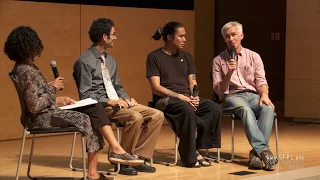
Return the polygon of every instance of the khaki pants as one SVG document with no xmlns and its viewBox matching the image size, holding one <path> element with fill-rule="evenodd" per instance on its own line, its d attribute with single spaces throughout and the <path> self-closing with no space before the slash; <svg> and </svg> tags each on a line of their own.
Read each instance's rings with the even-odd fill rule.
<svg viewBox="0 0 320 180">
<path fill-rule="evenodd" d="M 128 109 L 120 109 L 119 111 L 115 111 L 110 107 L 106 107 L 105 110 L 107 114 L 110 119 L 114 119 L 124 126 L 123 133 L 122 131 L 121 145 L 127 152 L 147 158 L 152 158 L 158 136 L 160 132 L 164 118 L 164 116 L 162 112 L 156 109 L 152 108 L 139 104 L 135 106 Z"/>
</svg>

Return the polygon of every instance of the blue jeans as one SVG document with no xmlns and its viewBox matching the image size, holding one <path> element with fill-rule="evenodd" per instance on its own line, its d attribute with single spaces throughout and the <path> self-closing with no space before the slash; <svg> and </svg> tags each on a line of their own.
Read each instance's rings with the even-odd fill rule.
<svg viewBox="0 0 320 180">
<path fill-rule="evenodd" d="M 248 140 L 251 145 L 256 152 L 259 157 L 261 153 L 264 149 L 269 148 L 268 144 L 273 124 L 274 118 L 274 111 L 273 107 L 264 104 L 261 106 L 259 105 L 260 99 L 260 95 L 250 92 L 242 92 L 228 95 L 225 99 L 222 105 L 223 112 L 229 112 L 233 113 L 239 117 L 242 121 L 244 125 L 244 129 Z"/>
</svg>

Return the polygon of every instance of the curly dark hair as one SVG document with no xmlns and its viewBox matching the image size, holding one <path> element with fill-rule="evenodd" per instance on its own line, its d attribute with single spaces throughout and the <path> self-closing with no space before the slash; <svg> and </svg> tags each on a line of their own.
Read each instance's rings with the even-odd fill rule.
<svg viewBox="0 0 320 180">
<path fill-rule="evenodd" d="M 7 39 L 4 46 L 4 52 L 9 58 L 11 60 L 19 63 L 24 61 L 28 58 L 33 58 L 38 55 L 40 56 L 42 52 L 44 47 L 43 48 L 42 42 L 35 30 L 29 27 L 25 26 L 20 26 L 12 30 Z"/>
<path fill-rule="evenodd" d="M 109 39 L 110 37 L 110 33 L 113 26 L 114 28 L 114 22 L 110 19 L 104 18 L 101 18 L 94 20 L 91 26 L 89 31 L 89 35 L 91 40 L 94 44 L 98 43 L 102 38 L 104 33 L 105 34 L 106 34 Z"/>
</svg>

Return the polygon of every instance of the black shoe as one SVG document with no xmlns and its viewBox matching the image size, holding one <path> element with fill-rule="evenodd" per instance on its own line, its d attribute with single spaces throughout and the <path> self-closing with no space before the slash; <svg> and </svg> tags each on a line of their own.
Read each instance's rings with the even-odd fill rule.
<svg viewBox="0 0 320 180">
<path fill-rule="evenodd" d="M 124 165 L 120 165 L 120 169 L 119 174 L 126 175 L 137 175 L 138 173 L 132 166 Z M 115 171 L 117 171 L 117 165 L 115 168 Z"/>
<path fill-rule="evenodd" d="M 133 168 L 140 172 L 144 172 L 153 173 L 156 171 L 156 168 L 148 165 L 144 163 L 144 164 L 136 166 L 133 166 Z"/>
</svg>

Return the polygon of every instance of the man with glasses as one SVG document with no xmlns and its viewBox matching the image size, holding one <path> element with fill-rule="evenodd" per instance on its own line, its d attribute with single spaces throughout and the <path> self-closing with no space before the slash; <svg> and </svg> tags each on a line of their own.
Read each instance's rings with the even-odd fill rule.
<svg viewBox="0 0 320 180">
<path fill-rule="evenodd" d="M 94 99 L 103 104 L 106 112 L 110 119 L 114 119 L 124 126 L 122 134 L 121 145 L 125 151 L 134 154 L 141 158 L 152 158 L 152 157 L 159 133 L 164 119 L 164 115 L 161 111 L 138 104 L 134 98 L 130 98 L 125 91 L 120 82 L 117 70 L 117 64 L 113 56 L 107 53 L 106 52 L 107 48 L 111 48 L 114 46 L 114 42 L 117 38 L 115 32 L 114 23 L 111 19 L 99 18 L 93 22 L 88 33 L 93 44 L 90 48 L 80 55 L 74 64 L 74 75 L 81 99 L 90 98 Z M 129 175 L 137 175 L 137 171 L 144 172 L 154 172 L 157 170 L 153 167 L 149 166 L 145 164 L 134 167 L 121 165 L 120 174 Z"/>
</svg>

